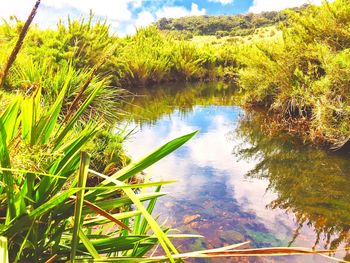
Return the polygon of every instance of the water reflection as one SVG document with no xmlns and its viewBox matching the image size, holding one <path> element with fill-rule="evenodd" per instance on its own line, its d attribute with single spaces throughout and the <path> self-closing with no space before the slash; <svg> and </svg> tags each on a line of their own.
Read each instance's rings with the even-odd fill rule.
<svg viewBox="0 0 350 263">
<path fill-rule="evenodd" d="M 348 180 L 349 182 L 350 160 L 344 157 L 328 154 L 322 151 L 303 146 L 298 142 L 282 136 L 269 137 L 263 134 L 260 127 L 263 120 L 257 115 L 247 115 L 238 107 L 231 106 L 236 102 L 235 87 L 225 84 L 202 84 L 177 88 L 171 87 L 136 91 L 140 95 L 130 104 L 125 104 L 125 110 L 133 113 L 134 124 L 139 127 L 139 131 L 126 146 L 133 158 L 138 159 L 156 147 L 176 137 L 195 130 L 200 130 L 199 134 L 183 147 L 154 166 L 152 170 L 148 170 L 154 180 L 161 178 L 179 180 L 176 184 L 163 188 L 169 193 L 156 208 L 156 212 L 162 215 L 162 220 L 167 219 L 167 224 L 177 228 L 184 233 L 192 233 L 204 235 L 205 239 L 191 240 L 182 247 L 183 251 L 204 248 L 208 248 L 250 240 L 253 246 L 285 246 L 293 240 L 294 245 L 311 247 L 318 243 L 333 248 L 338 247 L 340 243 L 349 243 L 349 193 Z M 279 258 L 275 262 L 330 262 L 315 255 L 304 260 L 298 257 Z M 249 259 L 249 262 L 263 262 L 267 259 Z"/>
<path fill-rule="evenodd" d="M 126 102 L 123 106 L 124 111 L 129 114 L 132 113 L 132 119 L 140 124 L 151 124 L 156 122 L 160 117 L 169 116 L 176 110 L 179 110 L 179 113 L 185 115 L 188 113 L 192 112 L 194 107 L 200 105 L 204 106 L 209 105 L 218 105 L 223 106 L 234 105 L 237 97 L 233 95 L 237 89 L 236 85 L 222 82 L 216 83 L 194 83 L 175 84 L 171 83 L 153 88 L 144 88 L 132 90 L 130 91 L 137 96 Z"/>
<path fill-rule="evenodd" d="M 265 213 L 265 204 L 264 199 L 271 200 L 270 194 L 266 194 L 267 181 L 262 184 L 245 180 L 244 175 L 254 166 L 244 161 L 236 162 L 232 155 L 232 147 L 239 142 L 228 140 L 229 131 L 234 130 L 243 112 L 237 107 L 212 106 L 202 107 L 193 107 L 192 112 L 184 117 L 178 110 L 174 111 L 170 118 L 166 116 L 157 120 L 156 124 L 143 127 L 127 147 L 134 158 L 142 157 L 147 151 L 177 136 L 199 129 L 200 133 L 195 138 L 180 149 L 154 166 L 153 170 L 149 171 L 153 178 L 174 179 L 179 182 L 163 189 L 169 193 L 162 201 L 157 208 L 157 212 L 162 215 L 162 219 L 168 219 L 168 224 L 179 229 L 184 233 L 200 234 L 206 236 L 205 240 L 193 240 L 182 249 L 187 250 L 199 249 L 205 247 L 214 247 L 251 240 L 253 246 L 278 246 L 286 244 L 287 237 L 292 234 L 291 229 L 279 218 L 278 213 L 273 215 Z M 282 226 L 279 230 L 275 230 L 275 225 Z M 136 146 L 142 144 L 142 148 Z"/>
<path fill-rule="evenodd" d="M 255 167 L 246 174 L 249 178 L 269 179 L 269 190 L 277 193 L 277 197 L 266 206 L 273 210 L 279 208 L 295 216 L 298 225 L 290 242 L 291 245 L 298 237 L 302 229 L 306 226 L 315 232 L 314 247 L 320 243 L 327 249 L 336 249 L 341 245 L 346 247 L 350 246 L 350 171 L 350 161 L 347 153 L 328 153 L 322 150 L 303 145 L 295 140 L 283 135 L 270 136 L 262 131 L 261 125 L 265 120 L 266 116 L 257 113 L 247 115 L 240 121 L 234 135 L 244 141 L 235 148 L 235 155 L 243 159 L 248 160 L 259 160 Z M 350 256 L 346 255 L 347 260 L 350 260 Z"/>
</svg>

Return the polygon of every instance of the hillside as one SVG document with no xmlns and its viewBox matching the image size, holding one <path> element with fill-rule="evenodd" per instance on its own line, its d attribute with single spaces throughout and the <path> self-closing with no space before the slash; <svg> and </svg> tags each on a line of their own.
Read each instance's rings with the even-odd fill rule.
<svg viewBox="0 0 350 263">
<path fill-rule="evenodd" d="M 190 40 L 194 36 L 215 36 L 219 37 L 232 36 L 245 36 L 253 34 L 258 29 L 267 27 L 276 26 L 281 22 L 286 21 L 288 14 L 288 10 L 284 10 L 279 12 L 274 11 L 268 12 L 264 12 L 257 14 L 249 13 L 249 14 L 210 16 L 206 15 L 202 16 L 192 16 L 173 19 L 169 18 L 163 18 L 156 22 L 155 24 L 159 30 L 179 34 Z M 302 7 L 292 9 L 295 11 L 299 12 L 307 7 L 302 5 Z"/>
</svg>

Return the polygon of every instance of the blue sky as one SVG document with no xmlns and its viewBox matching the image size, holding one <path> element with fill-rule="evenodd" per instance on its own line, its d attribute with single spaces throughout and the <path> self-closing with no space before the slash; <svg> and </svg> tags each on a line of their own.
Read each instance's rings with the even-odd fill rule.
<svg viewBox="0 0 350 263">
<path fill-rule="evenodd" d="M 184 6 L 186 9 L 191 10 L 192 3 L 197 4 L 201 10 L 203 7 L 206 11 L 206 14 L 211 15 L 235 14 L 240 13 L 246 13 L 253 4 L 253 0 L 238 0 L 234 1 L 228 0 L 211 0 L 213 1 L 205 0 L 197 0 L 191 1 L 183 0 L 163 1 L 157 0 L 155 1 L 149 0 L 144 2 L 144 6 L 151 9 L 156 5 L 153 3 L 157 2 L 159 7 L 165 6 L 166 1 L 168 5 L 177 6 Z"/>
<path fill-rule="evenodd" d="M 137 28 L 146 26 L 163 17 L 171 18 L 175 18 L 192 15 L 224 15 L 253 12 L 258 13 L 263 11 L 280 10 L 289 7 L 299 6 L 308 2 L 308 0 L 189 0 L 90 0 L 43 0 L 35 20 L 41 27 L 54 27 L 60 19 L 66 20 L 68 15 L 73 18 L 87 15 L 92 9 L 96 17 L 106 18 L 111 25 L 111 31 L 120 35 L 133 34 Z M 25 19 L 30 12 L 35 0 L 0 0 L 0 17 L 7 19 L 9 16 L 14 15 L 21 19 Z M 322 0 L 309 0 L 313 3 L 320 3 Z"/>
</svg>

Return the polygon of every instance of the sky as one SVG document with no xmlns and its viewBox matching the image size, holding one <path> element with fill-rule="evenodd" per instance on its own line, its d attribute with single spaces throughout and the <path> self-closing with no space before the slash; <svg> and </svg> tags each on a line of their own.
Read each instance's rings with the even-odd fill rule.
<svg viewBox="0 0 350 263">
<path fill-rule="evenodd" d="M 279 10 L 291 7 L 299 6 L 309 2 L 318 4 L 323 0 L 188 0 L 87 0 L 42 0 L 41 4 L 34 22 L 44 28 L 49 27 L 54 28 L 57 23 L 61 18 L 65 22 L 68 16 L 75 18 L 88 15 L 90 10 L 94 11 L 95 16 L 100 18 L 107 19 L 111 26 L 111 31 L 121 36 L 135 33 L 137 28 L 146 26 L 159 19 L 164 17 L 169 18 L 176 18 L 185 16 L 208 15 L 226 15 L 252 12 L 257 13 L 264 11 Z M 0 0 L 0 17 L 8 19 L 12 14 L 25 21 L 36 0 Z"/>
</svg>

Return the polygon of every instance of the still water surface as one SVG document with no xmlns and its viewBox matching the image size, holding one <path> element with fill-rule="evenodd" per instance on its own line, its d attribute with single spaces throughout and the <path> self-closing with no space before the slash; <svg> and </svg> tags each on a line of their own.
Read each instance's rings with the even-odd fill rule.
<svg viewBox="0 0 350 263">
<path fill-rule="evenodd" d="M 161 190 L 170 193 L 159 201 L 154 214 L 161 214 L 161 220 L 184 233 L 204 235 L 205 239 L 194 239 L 181 244 L 180 250 L 185 251 L 208 248 L 237 243 L 249 240 L 252 247 L 277 246 L 298 246 L 339 249 L 338 257 L 350 259 L 342 249 L 350 244 L 350 160 L 347 154 L 334 154 L 307 146 L 285 135 L 268 136 L 261 128 L 262 122 L 266 121 L 262 115 L 248 113 L 236 106 L 238 98 L 235 94 L 235 87 L 223 83 L 167 86 L 133 91 L 140 96 L 124 107 L 125 111 L 133 113 L 132 123 L 138 130 L 126 144 L 129 153 L 134 160 L 144 156 L 163 144 L 181 135 L 197 130 L 200 132 L 187 144 L 159 162 L 146 172 L 151 174 L 152 179 L 177 180 L 174 184 L 166 186 Z M 294 256 L 278 258 L 237 259 L 237 262 L 334 262 L 320 256 Z"/>
</svg>

